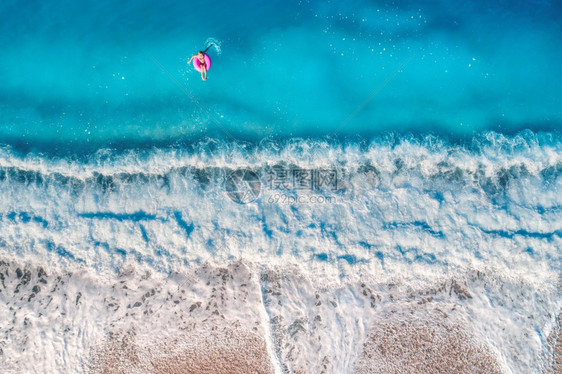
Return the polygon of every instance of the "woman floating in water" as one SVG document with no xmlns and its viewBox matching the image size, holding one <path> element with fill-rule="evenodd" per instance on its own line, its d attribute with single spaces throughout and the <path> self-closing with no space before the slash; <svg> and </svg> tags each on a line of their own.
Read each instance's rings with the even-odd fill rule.
<svg viewBox="0 0 562 374">
<path fill-rule="evenodd" d="M 194 59 L 198 59 L 194 65 L 196 69 L 200 71 L 201 73 L 202 80 L 207 80 L 207 71 L 210 67 L 210 59 L 207 54 L 206 56 L 206 52 L 212 45 L 212 44 L 203 51 L 199 51 L 196 55 L 192 56 L 187 63 L 191 63 Z"/>
</svg>

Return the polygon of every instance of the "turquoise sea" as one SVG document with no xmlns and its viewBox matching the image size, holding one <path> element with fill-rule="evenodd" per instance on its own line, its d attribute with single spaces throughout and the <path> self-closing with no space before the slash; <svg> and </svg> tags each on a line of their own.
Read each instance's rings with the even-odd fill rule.
<svg viewBox="0 0 562 374">
<path fill-rule="evenodd" d="M 257 341 L 252 352 L 265 348 L 265 366 L 255 372 L 296 373 L 412 373 L 419 362 L 450 365 L 442 358 L 451 355 L 475 372 L 546 373 L 555 361 L 554 348 L 560 328 L 562 264 L 562 3 L 548 0 L 292 1 L 123 1 L 4 0 L 0 5 L 0 317 L 0 364 L 12 372 L 158 372 L 158 360 L 172 362 L 212 356 L 201 339 L 220 347 L 232 344 L 220 328 L 236 330 L 236 342 Z M 186 60 L 205 48 L 213 63 L 205 82 Z M 137 360 L 115 355 L 114 335 L 134 348 Z M 226 271 L 232 275 L 220 305 L 212 304 Z M 150 345 L 173 339 L 175 348 Z M 116 285 L 126 282 L 129 291 L 116 291 Z M 431 350 L 422 349 L 418 340 L 430 342 Z"/>
<path fill-rule="evenodd" d="M 71 153 L 91 152 L 99 148 L 130 148 L 190 144 L 206 137 L 257 142 L 264 138 L 286 139 L 296 137 L 369 139 L 388 132 L 438 135 L 457 141 L 490 131 L 511 135 L 523 130 L 554 132 L 559 129 L 562 114 L 561 93 L 560 4 L 547 1 L 488 2 L 478 1 L 393 1 L 341 3 L 337 2 L 250 2 L 233 10 L 230 1 L 216 1 L 209 7 L 173 1 L 127 2 L 116 7 L 113 2 L 83 1 L 73 4 L 56 1 L 5 1 L 2 6 L 1 128 L 2 142 L 17 150 Z M 211 44 L 212 73 L 204 84 L 186 61 L 193 54 Z"/>
</svg>

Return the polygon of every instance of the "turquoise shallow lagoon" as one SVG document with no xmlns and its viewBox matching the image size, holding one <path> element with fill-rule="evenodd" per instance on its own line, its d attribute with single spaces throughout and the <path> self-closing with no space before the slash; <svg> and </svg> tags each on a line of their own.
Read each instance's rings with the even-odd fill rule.
<svg viewBox="0 0 562 374">
<path fill-rule="evenodd" d="M 358 1 L 352 5 L 328 2 L 250 2 L 233 10 L 228 2 L 214 2 L 212 9 L 170 1 L 126 3 L 120 6 L 102 0 L 70 5 L 65 2 L 30 2 L 6 1 L 0 9 L 2 50 L 0 129 L 2 143 L 26 150 L 67 151 L 109 147 L 130 148 L 195 141 L 206 137 L 256 141 L 269 137 L 370 137 L 389 132 L 427 134 L 466 139 L 486 131 L 513 134 L 524 129 L 552 132 L 558 130 L 562 119 L 559 64 L 561 57 L 560 9 L 556 2 L 487 3 L 482 1 L 460 2 Z M 190 55 L 212 43 L 213 68 L 206 83 L 186 62 Z"/>
<path fill-rule="evenodd" d="M 562 5 L 556 1 L 429 1 L 262 1 L 197 3 L 188 1 L 4 1 L 0 5 L 0 372 L 106 372 L 351 373 L 548 373 L 556 359 L 555 346 L 561 329 L 562 245 Z M 186 62 L 194 53 L 208 47 L 212 65 L 206 81 Z"/>
</svg>

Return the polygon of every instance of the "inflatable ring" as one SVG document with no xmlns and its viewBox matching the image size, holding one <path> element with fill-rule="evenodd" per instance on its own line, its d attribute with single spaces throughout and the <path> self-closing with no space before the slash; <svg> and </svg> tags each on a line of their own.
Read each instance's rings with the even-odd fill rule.
<svg viewBox="0 0 562 374">
<path fill-rule="evenodd" d="M 201 72 L 201 66 L 200 62 L 198 58 L 194 58 L 196 59 L 193 59 L 193 65 L 195 69 L 199 72 Z M 206 54 L 204 54 L 204 58 L 207 71 L 211 68 L 211 61 L 210 57 Z"/>
</svg>

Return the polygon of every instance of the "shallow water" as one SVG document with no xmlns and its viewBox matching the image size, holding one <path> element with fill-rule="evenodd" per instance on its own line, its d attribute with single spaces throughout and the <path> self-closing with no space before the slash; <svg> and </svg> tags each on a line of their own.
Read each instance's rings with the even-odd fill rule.
<svg viewBox="0 0 562 374">
<path fill-rule="evenodd" d="M 238 336 L 236 345 L 270 359 L 263 372 L 383 372 L 429 360 L 416 341 L 401 342 L 411 329 L 432 335 L 432 352 L 438 362 L 447 341 L 466 341 L 451 352 L 462 363 L 488 362 L 501 373 L 544 372 L 552 360 L 550 347 L 562 301 L 560 294 L 562 216 L 561 69 L 560 4 L 548 1 L 484 2 L 407 1 L 338 3 L 313 1 L 244 3 L 234 13 L 229 2 L 216 2 L 212 9 L 169 1 L 114 3 L 103 1 L 77 3 L 8 1 L 0 5 L 1 75 L 0 99 L 0 320 L 9 321 L 0 340 L 0 361 L 10 370 L 51 372 L 101 368 L 120 361 L 129 372 L 167 359 L 185 366 L 185 355 L 208 356 L 205 344 L 229 347 L 227 336 Z M 212 43 L 208 53 L 214 62 L 205 83 L 185 60 Z M 390 347 L 408 346 L 410 361 L 400 362 L 377 349 L 384 334 Z M 112 333 L 132 344 L 131 358 L 115 357 Z M 172 356 L 150 356 L 163 343 Z"/>
<path fill-rule="evenodd" d="M 277 2 L 245 4 L 233 17 L 229 6 L 217 4 L 212 11 L 175 2 L 137 2 L 114 7 L 111 2 L 98 1 L 69 6 L 64 2 L 22 4 L 14 1 L 2 4 L 2 95 L 1 128 L 4 142 L 26 150 L 77 152 L 112 146 L 123 148 L 191 142 L 204 136 L 257 140 L 265 137 L 378 135 L 387 131 L 439 134 L 456 140 L 489 130 L 510 134 L 523 130 L 557 131 L 562 117 L 559 86 L 562 76 L 557 63 L 561 58 L 560 45 L 559 4 L 547 2 L 522 2 L 491 5 L 479 1 L 462 3 L 354 2 L 353 6 L 320 2 Z M 214 42 L 209 52 L 214 63 L 207 82 L 200 82 L 199 74 L 185 64 L 190 55 Z"/>
</svg>

